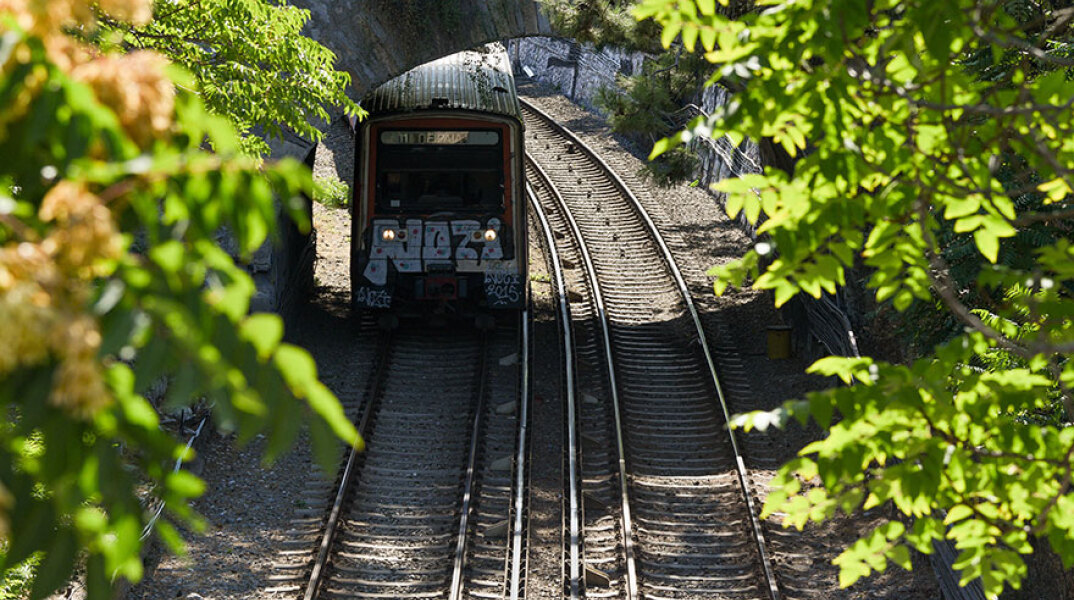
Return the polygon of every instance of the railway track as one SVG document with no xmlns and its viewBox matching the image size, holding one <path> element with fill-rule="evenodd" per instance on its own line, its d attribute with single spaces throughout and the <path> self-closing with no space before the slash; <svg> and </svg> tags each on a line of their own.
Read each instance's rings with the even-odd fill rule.
<svg viewBox="0 0 1074 600">
<path fill-rule="evenodd" d="M 384 333 L 377 345 L 375 372 L 369 377 L 361 407 L 352 414 L 368 445 L 364 453 L 347 453 L 330 495 L 327 484 L 314 484 L 310 496 L 322 495 L 299 517 L 287 559 L 278 566 L 276 596 L 307 600 L 341 598 L 506 598 L 522 587 L 525 550 L 524 496 L 518 487 L 524 481 L 528 380 L 528 323 L 525 313 L 519 323 L 501 323 L 488 333 L 456 328 L 403 327 L 391 334 Z"/>
<path fill-rule="evenodd" d="M 704 332 L 683 278 L 651 219 L 618 177 L 580 142 L 526 104 L 528 146 L 534 155 L 526 166 L 532 201 L 544 227 L 560 296 L 567 362 L 567 482 L 565 486 L 563 592 L 569 598 L 765 598 L 782 600 L 786 588 L 805 590 L 803 582 L 774 568 L 738 443 L 726 429 L 727 410 Z M 345 457 L 335 483 L 319 482 L 308 489 L 278 571 L 275 598 L 522 598 L 526 587 L 526 450 L 528 335 L 525 316 L 521 327 L 501 325 L 483 339 L 470 330 L 400 330 L 362 360 L 379 365 L 361 386 L 357 374 L 342 387 L 366 390 L 360 398 L 340 396 L 369 443 L 366 454 Z M 372 326 L 366 323 L 363 338 L 372 339 Z"/>
<path fill-rule="evenodd" d="M 571 597 L 656 598 L 781 598 L 780 582 L 772 564 L 737 441 L 727 429 L 728 412 L 701 324 L 687 287 L 652 220 L 618 177 L 577 139 L 525 102 L 532 202 L 547 227 L 548 249 L 563 267 L 556 267 L 565 337 L 574 347 L 573 363 L 568 372 L 570 429 L 568 522 L 578 525 L 565 533 L 565 587 Z"/>
</svg>

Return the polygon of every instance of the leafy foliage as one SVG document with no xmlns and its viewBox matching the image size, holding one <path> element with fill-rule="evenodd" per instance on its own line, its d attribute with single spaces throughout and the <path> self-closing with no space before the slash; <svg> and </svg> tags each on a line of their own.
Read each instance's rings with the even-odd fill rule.
<svg viewBox="0 0 1074 600">
<path fill-rule="evenodd" d="M 326 176 L 324 177 L 315 177 L 313 184 L 313 197 L 315 201 L 327 207 L 334 208 L 346 207 L 349 203 L 351 194 L 350 187 L 347 183 L 334 176 Z"/>
<path fill-rule="evenodd" d="M 631 13 L 633 3 L 620 0 L 601 0 L 579 3 L 568 0 L 540 0 L 545 12 L 549 17 L 554 30 L 562 33 L 579 42 L 587 42 L 601 46 L 613 46 L 655 53 L 662 50 L 659 44 L 660 29 L 655 22 L 634 20 Z"/>
<path fill-rule="evenodd" d="M 0 600 L 20 600 L 27 597 L 31 588 L 36 567 L 40 561 L 40 555 L 33 555 L 21 564 L 12 566 L 5 572 L 0 573 Z M 0 555 L 3 555 L 6 549 L 0 544 Z"/>
<path fill-rule="evenodd" d="M 699 113 L 705 84 L 715 68 L 702 54 L 686 50 L 682 44 L 672 44 L 669 52 L 664 48 L 661 29 L 651 20 L 638 21 L 631 16 L 632 2 L 617 0 L 595 0 L 581 3 L 558 0 L 542 0 L 556 30 L 576 40 L 601 47 L 610 45 L 648 54 L 640 72 L 618 78 L 617 84 L 598 91 L 594 103 L 606 114 L 613 131 L 647 147 L 659 139 L 673 134 Z M 694 179 L 699 163 L 696 148 L 684 145 L 652 158 L 642 173 L 659 185 L 671 185 Z M 725 7 L 720 7 L 723 14 L 730 16 L 743 14 L 753 5 L 749 0 L 735 0 Z"/>
<path fill-rule="evenodd" d="M 134 489 L 147 483 L 175 519 L 198 523 L 186 501 L 202 492 L 203 484 L 189 473 L 168 468 L 177 459 L 189 459 L 182 445 L 160 429 L 157 413 L 143 395 L 157 380 L 169 378 L 167 405 L 182 406 L 202 396 L 214 404 L 217 423 L 245 440 L 267 430 L 267 460 L 287 448 L 306 414 L 321 457 L 333 457 L 336 437 L 361 443 L 332 394 L 318 381 L 312 359 L 302 350 L 282 342 L 282 321 L 273 315 L 248 315 L 253 281 L 216 242 L 218 231 L 230 231 L 242 255 L 247 257 L 275 231 L 275 197 L 304 228 L 303 194 L 311 188 L 310 171 L 294 160 L 261 167 L 258 160 L 242 154 L 236 132 L 224 117 L 213 115 L 193 92 L 194 79 L 154 52 L 101 53 L 68 34 L 97 35 L 95 14 L 80 0 L 4 0 L 0 2 L 0 153 L 7 158 L 0 167 L 0 348 L 0 537 L 8 541 L 0 573 L 34 555 L 40 558 L 30 597 L 40 599 L 66 580 L 78 555 L 84 555 L 90 599 L 108 598 L 114 578 L 140 579 L 140 537 L 146 518 Z M 151 11 L 145 0 L 101 0 L 100 9 L 144 27 Z M 157 531 L 176 548 L 180 541 L 173 526 L 162 520 Z M 207 140 L 217 152 L 204 151 Z"/>
<path fill-rule="evenodd" d="M 312 140 L 320 140 L 322 135 L 314 123 L 330 120 L 326 107 L 339 106 L 349 115 L 358 115 L 362 111 L 345 93 L 351 77 L 334 69 L 335 56 L 331 51 L 300 33 L 309 18 L 308 11 L 291 6 L 282 0 L 156 0 L 153 20 L 136 25 L 105 16 L 98 40 L 108 46 L 117 35 L 122 35 L 120 45 L 126 49 L 150 49 L 160 52 L 192 73 L 199 94 L 210 111 L 228 117 L 244 136 L 245 146 L 258 154 L 268 149 L 260 137 L 247 135 L 252 130 L 279 138 L 284 126 Z"/>
<path fill-rule="evenodd" d="M 609 123 L 614 131 L 649 145 L 681 128 L 698 112 L 693 102 L 699 98 L 712 67 L 698 55 L 678 53 L 666 53 L 644 63 L 641 73 L 628 77 L 619 77 L 618 88 L 603 88 L 598 93 L 595 102 L 608 116 Z M 668 185 L 691 178 L 699 164 L 696 155 L 685 147 L 679 147 L 661 155 L 647 165 L 646 173 L 661 185 Z"/>
<path fill-rule="evenodd" d="M 838 558 L 844 586 L 892 562 L 909 567 L 907 547 L 930 553 L 933 539 L 955 540 L 964 582 L 979 576 L 990 598 L 1022 582 L 1031 535 L 1045 538 L 1068 566 L 1074 563 L 1074 392 L 1074 247 L 1069 240 L 1074 207 L 1074 113 L 1074 9 L 1065 2 L 839 0 L 832 2 L 766 0 L 737 20 L 722 15 L 714 0 L 643 0 L 634 13 L 661 24 L 663 45 L 701 51 L 718 69 L 712 79 L 740 92 L 715 115 L 695 118 L 684 131 L 655 144 L 654 157 L 699 136 L 770 139 L 795 160 L 790 167 L 720 182 L 731 216 L 742 213 L 768 235 L 779 256 L 766 264 L 754 250 L 735 263 L 713 269 L 717 292 L 751 281 L 755 288 L 772 290 L 779 305 L 800 293 L 834 292 L 858 258 L 874 271 L 868 284 L 880 299 L 903 311 L 916 303 L 940 302 L 954 324 L 951 340 L 907 367 L 861 358 L 827 358 L 813 365 L 812 372 L 841 377 L 855 386 L 816 394 L 775 411 L 742 416 L 738 425 L 748 428 L 793 418 L 817 421 L 829 434 L 782 468 L 765 511 L 786 513 L 785 523 L 797 526 L 889 502 L 915 522 L 909 529 L 896 522 L 870 533 Z"/>
</svg>

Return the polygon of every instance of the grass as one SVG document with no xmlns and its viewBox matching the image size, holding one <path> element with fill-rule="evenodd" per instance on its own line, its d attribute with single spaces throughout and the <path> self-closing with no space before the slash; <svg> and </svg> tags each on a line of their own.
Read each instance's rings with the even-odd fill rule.
<svg viewBox="0 0 1074 600">
<path fill-rule="evenodd" d="M 330 208 L 343 208 L 348 206 L 350 199 L 350 188 L 348 184 L 333 176 L 319 176 L 314 178 L 314 201 Z"/>
</svg>

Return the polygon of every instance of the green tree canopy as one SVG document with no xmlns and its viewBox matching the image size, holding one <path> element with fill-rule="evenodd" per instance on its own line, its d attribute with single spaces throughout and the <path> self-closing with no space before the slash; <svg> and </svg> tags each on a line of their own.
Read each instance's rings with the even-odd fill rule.
<svg viewBox="0 0 1074 600">
<path fill-rule="evenodd" d="M 322 139 L 316 123 L 329 120 L 328 107 L 339 107 L 352 117 L 362 111 L 345 93 L 351 76 L 334 69 L 335 56 L 330 50 L 301 33 L 309 17 L 308 11 L 290 6 L 283 0 L 155 0 L 153 19 L 135 23 L 108 15 L 110 6 L 104 2 L 100 5 L 105 14 L 94 38 L 105 47 L 117 45 L 125 49 L 151 49 L 161 53 L 193 75 L 197 91 L 207 109 L 229 119 L 244 137 L 244 145 L 259 154 L 268 149 L 259 137 L 247 135 L 252 132 L 279 137 L 285 127 L 313 141 Z"/>
<path fill-rule="evenodd" d="M 1023 581 L 1032 537 L 1046 538 L 1068 567 L 1074 563 L 1074 366 L 1074 245 L 1070 241 L 1074 177 L 1074 10 L 1068 2 L 888 0 L 758 1 L 754 11 L 734 20 L 722 14 L 714 0 L 644 0 L 635 12 L 662 25 L 664 45 L 699 51 L 718 68 L 713 78 L 739 91 L 716 115 L 697 118 L 683 131 L 655 145 L 655 156 L 698 136 L 771 139 L 796 158 L 790 170 L 775 169 L 719 183 L 732 217 L 743 212 L 769 240 L 735 263 L 714 270 L 717 292 L 745 283 L 774 292 L 777 305 L 802 292 L 815 296 L 845 284 L 846 272 L 861 260 L 878 299 L 904 311 L 916 301 L 937 302 L 961 325 L 956 336 L 910 365 L 887 364 L 870 358 L 831 357 L 813 364 L 812 372 L 840 377 L 852 386 L 815 394 L 770 413 L 746 415 L 738 423 L 748 429 L 793 418 L 817 421 L 828 433 L 781 469 L 765 512 L 786 512 L 785 524 L 798 526 L 890 502 L 914 524 L 893 523 L 868 533 L 836 560 L 845 586 L 893 561 L 909 569 L 909 547 L 931 554 L 934 539 L 955 540 L 963 582 L 980 576 L 990 598 Z M 970 248 L 979 260 L 962 260 L 953 275 L 950 247 Z M 1028 244 L 1018 236 L 1042 223 L 1051 229 Z"/>
<path fill-rule="evenodd" d="M 202 492 L 202 483 L 190 474 L 170 469 L 176 459 L 190 459 L 183 446 L 159 428 L 158 414 L 142 394 L 163 377 L 168 377 L 167 405 L 177 407 L 202 397 L 213 403 L 216 422 L 248 441 L 258 431 L 267 431 L 267 460 L 289 447 L 305 414 L 314 432 L 311 438 L 325 464 L 337 456 L 336 438 L 361 443 L 331 392 L 317 380 L 313 359 L 301 349 L 282 342 L 283 326 L 278 316 L 248 313 L 254 282 L 214 240 L 222 227 L 231 231 L 242 255 L 248 256 L 275 232 L 277 199 L 304 228 L 303 197 L 312 187 L 309 169 L 293 160 L 264 165 L 240 150 L 240 138 L 227 118 L 213 114 L 195 92 L 197 80 L 154 51 L 105 52 L 84 42 L 101 36 L 94 11 L 82 0 L 0 0 L 0 173 L 0 473 L 0 539 L 6 541 L 0 571 L 33 555 L 40 561 L 31 596 L 39 599 L 65 581 L 78 557 L 84 557 L 90 598 L 105 599 L 115 578 L 140 579 L 140 540 L 147 517 L 135 491 L 144 487 L 165 503 L 169 517 L 198 523 L 186 501 Z M 99 9 L 140 28 L 149 28 L 150 6 L 146 0 L 100 0 Z M 176 548 L 180 542 L 168 520 L 158 523 L 158 532 Z"/>
</svg>

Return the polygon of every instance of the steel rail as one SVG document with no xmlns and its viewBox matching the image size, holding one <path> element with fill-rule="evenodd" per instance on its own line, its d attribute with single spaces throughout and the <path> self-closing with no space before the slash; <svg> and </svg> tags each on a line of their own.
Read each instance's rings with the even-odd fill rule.
<svg viewBox="0 0 1074 600">
<path fill-rule="evenodd" d="M 511 600 L 519 600 L 520 594 L 522 563 L 522 544 L 525 527 L 524 518 L 525 498 L 526 452 L 528 428 L 530 342 L 530 318 L 528 309 L 523 309 L 521 316 L 521 343 L 520 356 L 521 382 L 518 437 L 517 441 L 516 470 L 516 494 L 514 500 L 514 518 L 512 535 L 510 583 L 509 592 Z"/>
<path fill-rule="evenodd" d="M 339 485 L 333 505 L 325 524 L 325 529 L 304 595 L 302 600 L 314 600 L 318 597 L 334 539 L 347 495 L 357 471 L 360 449 L 356 447 L 352 447 Z M 383 390 L 390 362 L 392 333 L 382 333 L 378 346 L 378 360 L 375 371 L 370 380 L 357 429 L 360 435 L 366 435 L 371 418 Z"/>
<path fill-rule="evenodd" d="M 580 515 L 581 507 L 580 496 L 579 467 L 577 459 L 576 412 L 576 400 L 574 392 L 575 378 L 570 312 L 567 298 L 566 283 L 558 259 L 550 261 L 557 289 L 557 303 L 563 337 L 565 386 L 567 399 L 568 431 L 569 527 L 570 539 L 570 560 L 569 587 L 571 600 L 578 600 L 582 593 L 580 533 L 581 521 Z M 543 228 L 546 245 L 550 254 L 556 256 L 554 237 L 546 215 L 541 207 L 531 186 L 527 183 L 527 193 L 531 204 Z"/>
<path fill-rule="evenodd" d="M 475 391 L 477 398 L 474 414 L 466 476 L 464 481 L 462 505 L 460 515 L 459 529 L 454 560 L 451 586 L 449 590 L 449 600 L 461 600 L 464 584 L 463 572 L 465 568 L 470 515 L 472 504 L 472 497 L 483 422 L 488 380 L 487 355 L 489 351 L 488 333 L 482 337 L 480 358 L 477 366 L 479 379 Z"/>
<path fill-rule="evenodd" d="M 738 441 L 731 426 L 730 413 L 701 321 L 688 287 L 661 233 L 637 197 L 610 166 L 580 138 L 534 105 L 520 98 L 523 108 L 531 111 L 560 131 L 595 162 L 605 170 L 626 198 L 628 198 L 660 249 L 663 258 L 681 293 L 695 327 L 700 343 L 717 395 L 717 400 L 724 415 L 729 437 L 735 457 L 737 475 L 749 510 L 751 524 L 769 591 L 772 600 L 781 600 L 781 595 L 769 554 L 762 527 L 750 489 L 747 472 Z"/>
<path fill-rule="evenodd" d="M 582 260 L 589 280 L 596 310 L 600 323 L 608 376 L 610 393 L 612 401 L 620 488 L 620 501 L 622 513 L 621 525 L 627 574 L 627 599 L 632 600 L 638 598 L 638 586 L 632 521 L 628 485 L 628 477 L 621 411 L 616 372 L 613 355 L 609 319 L 594 263 L 580 228 L 566 203 L 548 175 L 528 153 L 526 158 L 544 181 L 547 188 L 567 221 L 582 256 Z"/>
</svg>

